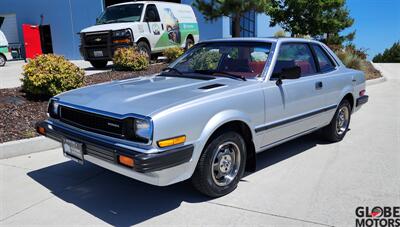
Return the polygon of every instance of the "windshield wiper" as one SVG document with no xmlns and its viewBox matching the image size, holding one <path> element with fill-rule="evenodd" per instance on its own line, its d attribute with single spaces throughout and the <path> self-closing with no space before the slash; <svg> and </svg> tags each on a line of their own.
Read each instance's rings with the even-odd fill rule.
<svg viewBox="0 0 400 227">
<path fill-rule="evenodd" d="M 203 74 L 209 74 L 213 75 L 218 74 L 224 75 L 222 76 L 225 77 L 237 80 L 239 79 L 240 80 L 246 81 L 246 78 L 244 76 L 238 75 L 231 73 L 223 71 L 207 70 L 196 70 L 193 72 Z"/>
<path fill-rule="evenodd" d="M 183 75 L 183 73 L 177 69 L 172 67 L 167 67 L 163 69 L 162 68 L 162 72 L 169 72 L 173 71 L 179 74 L 179 75 Z"/>
</svg>

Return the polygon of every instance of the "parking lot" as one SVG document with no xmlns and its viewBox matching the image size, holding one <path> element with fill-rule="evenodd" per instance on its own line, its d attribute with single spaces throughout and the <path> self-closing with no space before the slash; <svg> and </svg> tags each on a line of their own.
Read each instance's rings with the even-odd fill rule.
<svg viewBox="0 0 400 227">
<path fill-rule="evenodd" d="M 387 79 L 384 83 L 368 86 L 366 90 L 371 99 L 361 110 L 352 116 L 350 130 L 342 142 L 327 144 L 314 135 L 305 136 L 267 151 L 258 155 L 257 171 L 244 177 L 235 191 L 228 195 L 217 199 L 210 199 L 199 194 L 191 186 L 189 181 L 166 187 L 158 187 L 145 184 L 109 171 L 88 163 L 82 166 L 64 158 L 61 149 L 57 149 L 13 158 L 0 160 L 0 225 L 49 225 L 53 226 L 66 225 L 104 225 L 125 226 L 138 224 L 146 226 L 162 225 L 179 226 L 213 225 L 236 226 L 277 226 L 355 226 L 355 209 L 360 206 L 398 206 L 400 202 L 400 94 L 400 64 L 379 64 L 379 68 Z"/>
</svg>

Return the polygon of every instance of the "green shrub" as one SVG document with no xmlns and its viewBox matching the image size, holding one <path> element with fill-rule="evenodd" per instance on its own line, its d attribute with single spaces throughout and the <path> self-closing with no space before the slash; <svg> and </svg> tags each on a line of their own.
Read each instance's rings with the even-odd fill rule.
<svg viewBox="0 0 400 227">
<path fill-rule="evenodd" d="M 385 49 L 383 53 L 380 53 L 375 56 L 374 55 L 373 62 L 378 63 L 400 63 L 400 41 L 399 41 L 395 43 L 394 43 L 392 47 L 388 49 Z"/>
<path fill-rule="evenodd" d="M 355 54 L 345 50 L 338 50 L 340 51 L 336 51 L 336 54 L 340 59 L 346 67 L 355 69 L 360 70 L 362 70 L 362 65 L 363 59 L 362 59 L 358 56 Z"/>
<path fill-rule="evenodd" d="M 286 32 L 283 30 L 279 30 L 275 32 L 274 37 L 278 37 L 276 38 L 281 37 L 286 37 Z"/>
<path fill-rule="evenodd" d="M 138 50 L 132 47 L 128 47 L 130 48 L 120 48 L 115 51 L 114 54 L 113 60 L 115 69 L 119 70 L 134 71 L 138 71 L 147 69 L 149 64 L 148 60 L 145 54 L 140 53 Z"/>
<path fill-rule="evenodd" d="M 23 68 L 23 77 L 21 80 L 23 89 L 27 94 L 37 96 L 53 96 L 65 91 L 77 88 L 84 84 L 84 71 L 72 63 L 67 60 L 62 56 L 58 56 L 51 54 L 43 54 L 29 61 Z"/>
<path fill-rule="evenodd" d="M 168 48 L 163 51 L 163 55 L 168 59 L 169 62 L 176 60 L 179 57 L 184 53 L 184 50 L 181 48 L 177 46 L 169 48 Z"/>
</svg>

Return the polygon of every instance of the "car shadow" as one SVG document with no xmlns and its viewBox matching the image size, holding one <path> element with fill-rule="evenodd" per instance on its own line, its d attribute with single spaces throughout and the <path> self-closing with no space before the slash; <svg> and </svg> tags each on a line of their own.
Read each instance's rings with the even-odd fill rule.
<svg viewBox="0 0 400 227">
<path fill-rule="evenodd" d="M 158 187 L 143 183 L 104 169 L 95 165 L 86 162 L 83 166 L 70 161 L 61 163 L 33 171 L 28 173 L 28 176 L 50 190 L 55 196 L 82 209 L 92 215 L 113 226 L 130 226 L 169 212 L 179 207 L 182 202 L 193 203 L 200 203 L 211 199 L 200 194 L 192 188 L 190 181 L 186 181 L 166 187 Z M 257 171 L 268 171 L 268 167 L 301 153 L 306 151 L 315 146 L 322 143 L 316 136 L 312 134 L 304 136 L 261 153 L 257 155 Z M 89 173 L 87 177 L 84 173 Z"/>
</svg>

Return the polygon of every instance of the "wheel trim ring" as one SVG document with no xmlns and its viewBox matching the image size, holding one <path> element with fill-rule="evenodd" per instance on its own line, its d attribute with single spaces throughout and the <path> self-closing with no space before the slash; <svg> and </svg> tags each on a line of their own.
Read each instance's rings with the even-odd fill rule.
<svg viewBox="0 0 400 227">
<path fill-rule="evenodd" d="M 229 141 L 218 146 L 217 151 L 214 155 L 212 161 L 211 165 L 211 169 L 212 179 L 216 185 L 221 186 L 226 186 L 230 184 L 235 178 L 237 175 L 239 171 L 241 159 L 239 146 L 236 143 Z M 216 168 L 220 166 L 220 159 L 223 155 L 220 154 L 224 152 L 224 151 L 228 146 L 233 148 L 230 153 L 234 155 L 233 158 L 231 155 L 231 159 L 232 161 L 230 167 L 230 168 L 226 173 L 222 173 L 220 172 L 216 174 Z M 216 177 L 221 174 L 223 176 L 221 177 Z"/>
<path fill-rule="evenodd" d="M 350 118 L 349 110 L 347 106 L 344 106 L 339 109 L 336 121 L 336 131 L 338 135 L 341 135 L 345 133 L 348 127 L 349 123 L 349 116 Z"/>
</svg>

